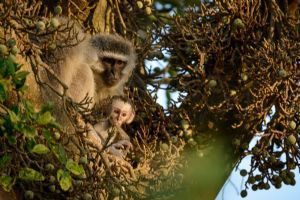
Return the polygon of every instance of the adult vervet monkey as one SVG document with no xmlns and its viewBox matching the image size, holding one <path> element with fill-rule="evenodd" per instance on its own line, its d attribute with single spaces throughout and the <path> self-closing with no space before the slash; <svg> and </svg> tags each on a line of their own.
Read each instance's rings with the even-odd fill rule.
<svg viewBox="0 0 300 200">
<path fill-rule="evenodd" d="M 120 36 L 115 34 L 98 34 L 94 35 L 84 34 L 80 28 L 74 23 L 74 28 L 73 35 L 76 35 L 77 40 L 82 41 L 77 45 L 59 49 L 51 54 L 57 57 L 57 62 L 52 61 L 56 59 L 51 60 L 49 54 L 44 57 L 46 63 L 48 60 L 50 66 L 58 80 L 48 73 L 48 76 L 45 76 L 46 82 L 50 84 L 61 96 L 64 92 L 64 88 L 60 81 L 67 87 L 65 95 L 71 99 L 76 103 L 82 103 L 82 101 L 88 99 L 88 104 L 84 105 L 85 108 L 90 109 L 94 107 L 94 105 L 109 97 L 117 95 L 122 95 L 125 83 L 127 82 L 135 66 L 136 55 L 134 47 L 131 42 Z M 63 113 L 63 102 L 61 98 L 47 87 L 41 90 L 45 101 L 53 101 L 55 107 L 54 112 L 55 116 L 62 125 L 66 127 L 72 127 L 69 119 L 65 113 Z M 62 17 L 62 28 L 70 26 L 70 22 Z"/>
</svg>

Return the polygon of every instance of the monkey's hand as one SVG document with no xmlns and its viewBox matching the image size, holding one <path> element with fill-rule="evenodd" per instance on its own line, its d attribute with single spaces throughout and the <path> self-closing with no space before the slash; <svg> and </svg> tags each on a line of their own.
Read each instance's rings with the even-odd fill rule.
<svg viewBox="0 0 300 200">
<path fill-rule="evenodd" d="M 128 152 L 129 150 L 133 149 L 133 146 L 131 142 L 127 140 L 121 140 L 119 141 L 115 144 L 122 145 L 124 150 Z"/>
<path fill-rule="evenodd" d="M 126 154 L 125 156 L 122 148 L 123 147 L 117 144 L 114 144 L 110 146 L 107 150 L 109 154 L 114 155 L 121 158 L 125 158 Z"/>
<path fill-rule="evenodd" d="M 122 140 L 118 141 L 119 142 L 113 144 L 108 148 L 108 152 L 113 155 L 120 157 L 124 159 L 126 156 L 129 150 L 132 149 L 132 143 L 131 145 L 130 141 L 126 140 Z"/>
</svg>

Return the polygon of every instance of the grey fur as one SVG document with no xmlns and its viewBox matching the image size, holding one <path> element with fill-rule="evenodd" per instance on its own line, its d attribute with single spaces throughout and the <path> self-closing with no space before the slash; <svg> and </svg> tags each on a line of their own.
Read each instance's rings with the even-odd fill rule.
<svg viewBox="0 0 300 200">
<path fill-rule="evenodd" d="M 79 44 L 71 48 L 67 48 L 58 52 L 63 59 L 63 60 L 54 65 L 50 63 L 48 64 L 52 66 L 53 70 L 60 80 L 68 87 L 67 94 L 74 102 L 81 102 L 87 95 L 92 99 L 92 103 L 87 107 L 92 109 L 95 104 L 100 102 L 105 99 L 105 98 L 123 94 L 124 85 L 128 80 L 135 66 L 135 62 L 136 56 L 134 48 L 131 42 L 118 35 L 106 34 L 99 34 L 92 36 L 84 33 L 76 25 L 75 29 L 78 29 L 78 38 L 84 40 Z M 122 78 L 114 85 L 110 87 L 105 84 L 100 75 L 104 68 L 100 58 L 103 56 L 109 57 L 125 61 L 127 64 L 122 73 Z M 45 100 L 54 102 L 56 117 L 60 123 L 66 127 L 70 128 L 70 123 L 68 118 L 62 108 L 62 100 L 55 94 L 53 92 L 46 89 L 44 92 L 44 96 Z M 50 76 L 45 80 L 61 94 L 63 93 L 63 89 L 61 85 Z"/>
</svg>

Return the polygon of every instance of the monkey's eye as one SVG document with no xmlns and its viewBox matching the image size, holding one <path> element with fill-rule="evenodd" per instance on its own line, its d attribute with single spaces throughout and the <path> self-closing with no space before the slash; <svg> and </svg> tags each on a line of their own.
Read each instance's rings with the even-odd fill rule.
<svg viewBox="0 0 300 200">
<path fill-rule="evenodd" d="M 122 116 L 125 117 L 128 115 L 125 113 L 123 113 Z"/>
<path fill-rule="evenodd" d="M 127 63 L 121 60 L 116 60 L 115 66 L 116 64 L 116 66 L 121 68 L 125 67 L 126 64 Z"/>
<path fill-rule="evenodd" d="M 114 113 L 119 114 L 120 112 L 120 110 L 114 110 Z"/>
</svg>

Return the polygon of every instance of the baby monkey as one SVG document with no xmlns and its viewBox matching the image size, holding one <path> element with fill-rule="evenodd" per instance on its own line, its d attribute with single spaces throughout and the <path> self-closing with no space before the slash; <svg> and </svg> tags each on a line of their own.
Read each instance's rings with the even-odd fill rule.
<svg viewBox="0 0 300 200">
<path fill-rule="evenodd" d="M 109 153 L 122 158 L 125 158 L 127 154 L 132 147 L 132 144 L 130 143 L 130 139 L 126 132 L 122 128 L 123 123 L 129 124 L 132 122 L 135 116 L 135 112 L 132 103 L 127 98 L 120 96 L 114 96 L 111 100 L 108 110 L 108 117 L 93 126 L 90 124 L 87 125 L 88 131 L 89 129 L 87 136 L 87 140 L 93 143 L 100 149 L 106 148 L 108 153 Z"/>
</svg>

